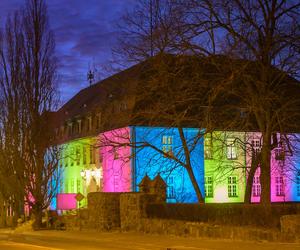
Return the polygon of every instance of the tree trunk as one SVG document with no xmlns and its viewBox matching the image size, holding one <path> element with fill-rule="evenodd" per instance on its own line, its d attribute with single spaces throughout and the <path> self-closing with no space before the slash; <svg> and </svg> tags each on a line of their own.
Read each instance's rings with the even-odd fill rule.
<svg viewBox="0 0 300 250">
<path fill-rule="evenodd" d="M 200 189 L 197 181 L 195 177 L 193 169 L 191 164 L 190 155 L 190 151 L 188 147 L 187 142 L 184 135 L 183 129 L 180 125 L 178 128 L 178 130 L 183 148 L 186 162 L 185 166 L 184 166 L 188 173 L 193 186 L 196 193 L 197 197 L 199 203 L 204 203 L 204 199 Z"/>
<path fill-rule="evenodd" d="M 197 181 L 195 177 L 194 173 L 191 167 L 192 166 L 187 166 L 185 167 L 188 173 L 193 186 L 196 193 L 197 197 L 199 203 L 202 204 L 204 203 L 204 197 L 203 197 Z"/>
<path fill-rule="evenodd" d="M 251 203 L 252 189 L 253 184 L 253 180 L 255 173 L 259 166 L 261 159 L 261 153 L 259 152 L 255 153 L 255 152 L 253 149 L 252 152 L 251 164 L 250 168 L 249 173 L 247 177 L 245 195 L 244 202 L 245 204 L 249 204 Z"/>
<path fill-rule="evenodd" d="M 263 145 L 261 154 L 262 158 L 261 165 L 261 185 L 262 189 L 261 194 L 261 198 L 260 202 L 262 206 L 270 205 L 271 201 L 270 183 L 271 183 L 270 179 L 271 177 L 270 172 L 271 174 L 270 162 L 271 156 L 270 137 L 271 136 L 266 136 L 264 141 L 265 141 L 264 145 Z"/>
<path fill-rule="evenodd" d="M 42 226 L 42 208 L 36 201 L 36 205 L 35 203 L 33 211 L 34 218 L 33 229 L 35 230 L 39 230 Z"/>
</svg>

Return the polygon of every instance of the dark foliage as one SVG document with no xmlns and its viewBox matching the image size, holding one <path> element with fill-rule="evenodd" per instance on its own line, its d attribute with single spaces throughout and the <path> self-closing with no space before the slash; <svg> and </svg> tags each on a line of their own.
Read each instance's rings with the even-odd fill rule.
<svg viewBox="0 0 300 250">
<path fill-rule="evenodd" d="M 244 226 L 255 226 L 266 227 L 279 228 L 280 224 L 280 217 L 289 214 L 300 214 L 300 203 L 272 204 L 269 211 L 256 204 L 247 205 L 239 203 L 240 204 L 220 204 L 207 204 L 203 205 L 193 204 L 151 204 L 147 205 L 146 210 L 147 217 L 152 218 L 167 219 L 182 220 L 194 222 L 206 222 L 225 225 Z"/>
</svg>

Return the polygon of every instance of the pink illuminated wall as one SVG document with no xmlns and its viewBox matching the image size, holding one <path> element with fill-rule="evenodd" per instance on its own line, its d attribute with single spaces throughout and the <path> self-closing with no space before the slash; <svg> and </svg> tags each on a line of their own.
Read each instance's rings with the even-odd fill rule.
<svg viewBox="0 0 300 250">
<path fill-rule="evenodd" d="M 299 161 L 298 152 L 293 152 L 293 155 L 284 152 L 281 158 L 280 152 L 288 151 L 280 146 L 272 151 L 271 160 L 271 172 L 270 176 L 271 180 L 271 202 L 299 201 L 300 197 L 296 193 L 297 185 L 296 181 L 297 171 L 299 171 Z M 255 174 L 253 185 L 251 201 L 255 203 L 260 201 L 260 197 L 257 192 L 260 187 L 259 179 L 260 175 L 260 168 L 258 168 Z M 260 133 L 247 133 L 247 141 L 252 144 L 253 140 L 256 140 L 260 139 L 261 135 Z M 246 159 L 246 163 L 249 168 L 251 164 L 251 155 L 252 151 L 249 146 L 247 150 Z M 291 135 L 289 140 L 293 145 L 293 137 L 298 135 Z M 280 142 L 280 136 L 278 133 L 277 137 Z"/>
<path fill-rule="evenodd" d="M 73 193 L 69 193 L 67 194 L 57 194 L 57 209 L 60 210 L 69 210 L 76 209 L 77 207 L 77 202 L 75 196 L 77 195 Z"/>
<path fill-rule="evenodd" d="M 129 143 L 130 137 L 130 128 L 126 127 L 110 131 L 104 133 L 99 136 L 101 147 L 100 153 L 102 154 L 103 178 L 103 192 L 130 192 L 131 190 L 132 177 L 131 176 L 131 166 L 129 157 L 131 153 L 130 146 L 125 145 Z"/>
</svg>

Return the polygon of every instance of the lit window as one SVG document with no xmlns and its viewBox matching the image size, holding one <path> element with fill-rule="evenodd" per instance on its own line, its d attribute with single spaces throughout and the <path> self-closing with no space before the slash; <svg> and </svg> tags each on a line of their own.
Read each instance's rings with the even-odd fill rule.
<svg viewBox="0 0 300 250">
<path fill-rule="evenodd" d="M 71 187 L 70 192 L 73 193 L 74 193 L 74 179 L 71 179 Z"/>
<path fill-rule="evenodd" d="M 63 192 L 64 183 L 62 179 L 60 182 L 60 193 L 64 193 Z"/>
<path fill-rule="evenodd" d="M 212 141 L 211 137 L 207 137 L 206 139 L 205 137 L 204 149 L 205 159 L 212 159 Z"/>
<path fill-rule="evenodd" d="M 213 197 L 213 177 L 211 176 L 206 176 L 205 179 L 205 196 L 208 197 Z"/>
<path fill-rule="evenodd" d="M 76 165 L 80 165 L 80 148 L 78 145 L 76 148 Z"/>
<path fill-rule="evenodd" d="M 173 153 L 173 136 L 165 135 L 162 138 L 162 151 L 167 154 L 170 155 L 174 154 Z"/>
<path fill-rule="evenodd" d="M 119 159 L 119 155 L 118 150 L 117 148 L 113 148 L 113 154 L 114 160 L 115 160 Z"/>
<path fill-rule="evenodd" d="M 74 152 L 74 148 L 72 147 L 70 151 L 70 166 L 73 166 L 74 164 L 74 156 L 75 156 Z"/>
<path fill-rule="evenodd" d="M 251 141 L 252 147 L 253 149 L 255 154 L 259 153 L 261 150 L 261 144 L 260 139 L 254 139 Z"/>
<path fill-rule="evenodd" d="M 296 179 L 297 191 L 297 196 L 300 196 L 300 174 L 299 172 Z"/>
<path fill-rule="evenodd" d="M 227 159 L 236 159 L 237 157 L 237 151 L 235 143 L 235 139 L 227 139 L 226 142 Z"/>
<path fill-rule="evenodd" d="M 284 151 L 282 147 L 278 147 L 280 148 L 275 148 L 275 159 L 279 161 L 283 161 L 285 158 L 285 156 Z"/>
<path fill-rule="evenodd" d="M 174 186 L 174 178 L 173 176 L 169 176 L 167 179 L 167 198 L 173 198 L 175 197 Z"/>
<path fill-rule="evenodd" d="M 261 195 L 261 191 L 260 178 L 259 176 L 254 176 L 253 180 L 252 191 L 252 196 L 257 197 L 259 197 Z"/>
<path fill-rule="evenodd" d="M 283 178 L 282 176 L 279 176 L 275 177 L 275 186 L 276 196 L 284 196 L 283 182 Z"/>
<path fill-rule="evenodd" d="M 100 149 L 99 150 L 99 163 L 102 163 L 103 161 L 103 156 Z"/>
<path fill-rule="evenodd" d="M 237 197 L 237 177 L 233 176 L 229 176 L 231 177 L 228 177 L 228 197 Z"/>
<path fill-rule="evenodd" d="M 95 150 L 93 146 L 91 144 L 90 147 L 90 164 L 94 164 L 95 162 Z"/>
<path fill-rule="evenodd" d="M 79 179 L 77 179 L 77 184 L 76 182 L 77 186 L 77 193 L 80 193 L 81 191 L 81 180 Z"/>
<path fill-rule="evenodd" d="M 86 146 L 83 146 L 83 163 L 85 166 L 86 162 L 86 155 L 87 157 L 86 152 Z"/>
<path fill-rule="evenodd" d="M 65 186 L 64 193 L 68 193 L 68 180 L 65 180 Z"/>
<path fill-rule="evenodd" d="M 69 157 L 67 152 L 65 152 L 64 157 L 64 163 L 65 167 L 68 167 L 69 163 Z"/>
<path fill-rule="evenodd" d="M 119 191 L 119 179 L 118 175 L 114 175 L 113 183 L 114 185 L 114 191 Z"/>
</svg>

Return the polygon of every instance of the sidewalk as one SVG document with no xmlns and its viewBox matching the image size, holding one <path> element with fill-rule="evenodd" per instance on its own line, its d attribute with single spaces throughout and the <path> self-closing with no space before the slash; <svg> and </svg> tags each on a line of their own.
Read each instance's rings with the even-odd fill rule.
<svg viewBox="0 0 300 250">
<path fill-rule="evenodd" d="M 189 238 L 164 235 L 157 235 L 129 232 L 123 233 L 115 231 L 115 232 L 78 231 L 66 231 L 45 230 L 41 231 L 31 231 L 20 233 L 26 237 L 38 237 L 47 241 L 51 239 L 52 241 L 59 240 L 76 244 L 76 242 L 81 242 L 81 244 L 90 243 L 92 242 L 96 245 L 116 246 L 116 249 L 120 249 L 123 245 L 125 250 L 129 246 L 134 247 L 131 249 L 161 249 L 165 250 L 198 249 L 204 250 L 205 249 L 214 249 L 218 250 L 225 249 L 241 249 L 252 250 L 256 249 L 271 250 L 277 249 L 300 250 L 300 244 L 296 243 L 281 243 L 259 242 L 250 242 L 234 240 L 225 240 L 202 238 Z M 114 249 L 112 246 L 107 249 Z"/>
</svg>

